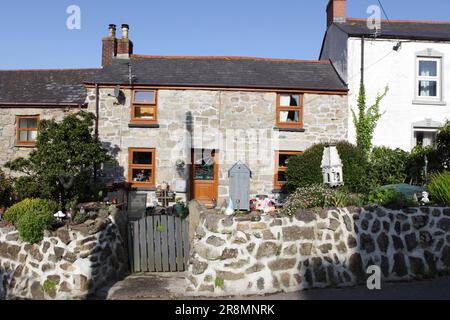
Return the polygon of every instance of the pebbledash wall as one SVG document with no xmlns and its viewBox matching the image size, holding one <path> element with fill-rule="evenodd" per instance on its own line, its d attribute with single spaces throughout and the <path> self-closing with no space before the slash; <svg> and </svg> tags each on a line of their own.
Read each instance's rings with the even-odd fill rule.
<svg viewBox="0 0 450 320">
<path fill-rule="evenodd" d="M 411 208 L 400 211 L 395 211 L 383 208 L 348 208 L 318 211 L 304 211 L 293 217 L 276 218 L 265 216 L 258 222 L 245 221 L 212 214 L 204 214 L 200 221 L 193 244 L 191 261 L 187 282 L 187 294 L 197 296 L 218 296 L 273 293 L 282 291 L 286 292 L 333 286 L 350 286 L 365 282 L 369 274 L 365 273 L 370 265 L 380 266 L 383 281 L 399 281 L 426 278 L 448 273 L 450 269 L 450 208 Z"/>
<path fill-rule="evenodd" d="M 46 232 L 46 235 L 42 241 L 33 245 L 20 241 L 18 231 L 0 229 L 0 299 L 22 299 L 45 300 L 85 299 L 97 294 L 99 290 L 104 290 L 111 284 L 122 279 L 128 271 L 128 261 L 125 242 L 122 237 L 124 221 L 117 214 L 108 218 L 100 218 L 78 226 L 69 232 L 64 227 L 53 233 Z"/>
<path fill-rule="evenodd" d="M 219 172 L 219 204 L 229 196 L 228 170 L 239 160 L 245 162 L 253 172 L 251 183 L 251 194 L 271 194 L 274 188 L 275 151 L 303 151 L 315 143 L 347 139 L 347 95 L 319 94 L 305 94 L 303 119 L 305 132 L 284 132 L 275 130 L 276 122 L 276 103 L 277 97 L 275 92 L 218 91 L 198 90 L 159 90 L 157 97 L 159 128 L 130 128 L 131 109 L 131 90 L 124 89 L 125 100 L 124 104 L 117 104 L 113 89 L 100 88 L 99 137 L 117 156 L 117 164 L 110 168 L 108 175 L 113 177 L 126 179 L 128 172 L 128 148 L 156 148 L 156 186 L 167 181 L 173 188 L 178 180 L 189 182 L 189 167 L 183 172 L 179 173 L 176 168 L 176 160 L 183 160 L 186 164 L 190 164 L 190 148 L 218 149 L 220 157 Z M 88 93 L 90 111 L 95 113 L 95 92 L 92 88 Z M 193 137 L 192 141 L 187 132 Z M 187 130 L 192 126 L 192 131 Z"/>
<path fill-rule="evenodd" d="M 79 111 L 79 108 L 44 108 L 46 107 L 36 108 L 22 107 L 18 106 L 13 108 L 7 107 L 0 107 L 0 138 L 2 142 L 0 145 L 0 168 L 7 170 L 3 167 L 6 162 L 13 160 L 19 157 L 27 157 L 34 148 L 19 146 L 16 143 L 17 127 L 16 116 L 34 116 L 39 115 L 41 120 L 48 119 L 53 119 L 60 121 L 67 115 Z"/>
</svg>

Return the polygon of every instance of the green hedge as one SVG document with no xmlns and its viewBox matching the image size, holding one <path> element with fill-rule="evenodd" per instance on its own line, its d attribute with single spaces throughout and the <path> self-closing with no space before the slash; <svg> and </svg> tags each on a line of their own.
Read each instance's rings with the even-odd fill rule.
<svg viewBox="0 0 450 320">
<path fill-rule="evenodd" d="M 395 149 L 395 150 L 385 147 L 375 147 L 372 151 L 370 157 L 370 172 L 371 184 L 374 186 L 379 186 L 404 183 L 407 177 L 407 173 L 408 153 L 400 149 Z"/>
<path fill-rule="evenodd" d="M 286 174 L 288 182 L 288 189 L 292 191 L 298 188 L 323 183 L 323 178 L 321 165 L 325 143 L 315 145 L 308 149 L 302 154 L 291 158 L 288 164 Z M 343 166 L 344 182 L 346 190 L 357 193 L 368 193 L 372 187 L 367 178 L 368 163 L 363 151 L 354 145 L 344 141 L 337 143 L 337 147 Z"/>
<path fill-rule="evenodd" d="M 19 232 L 20 237 L 25 241 L 31 243 L 35 243 L 42 240 L 44 231 L 48 228 L 50 223 L 53 219 L 53 215 L 58 209 L 58 204 L 55 202 L 50 200 L 36 199 L 25 199 L 8 209 L 5 214 L 6 221 L 14 224 Z"/>
<path fill-rule="evenodd" d="M 0 208 L 9 206 L 11 202 L 13 194 L 13 186 L 12 179 L 8 178 L 2 170 L 0 168 Z"/>
</svg>

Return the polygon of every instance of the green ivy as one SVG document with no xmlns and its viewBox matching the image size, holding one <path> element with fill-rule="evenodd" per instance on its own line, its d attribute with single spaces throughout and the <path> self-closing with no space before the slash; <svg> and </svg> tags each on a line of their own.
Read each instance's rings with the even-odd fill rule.
<svg viewBox="0 0 450 320">
<path fill-rule="evenodd" d="M 374 132 L 378 122 L 383 115 L 380 111 L 380 104 L 390 89 L 386 86 L 383 94 L 378 94 L 376 98 L 375 103 L 371 106 L 367 108 L 366 103 L 366 94 L 364 85 L 361 85 L 360 88 L 358 100 L 358 114 L 356 114 L 354 110 L 352 110 L 353 120 L 356 129 L 357 141 L 357 146 L 361 148 L 368 157 L 372 147 L 372 143 Z"/>
</svg>

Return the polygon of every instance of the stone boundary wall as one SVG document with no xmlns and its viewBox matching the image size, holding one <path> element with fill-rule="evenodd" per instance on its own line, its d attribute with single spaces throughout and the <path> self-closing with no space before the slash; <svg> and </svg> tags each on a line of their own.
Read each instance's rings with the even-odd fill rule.
<svg viewBox="0 0 450 320">
<path fill-rule="evenodd" d="M 188 277 L 187 291 L 189 295 L 200 296 L 220 296 L 290 292 L 313 288 L 348 286 L 365 283 L 369 274 L 365 273 L 370 265 L 380 266 L 383 281 L 401 281 L 426 278 L 446 274 L 450 271 L 450 208 L 410 208 L 399 211 L 395 211 L 383 208 L 347 208 L 316 211 L 302 211 L 294 217 L 275 218 L 263 215 L 260 222 L 244 221 L 240 218 L 232 218 L 211 214 L 202 215 L 193 243 Z"/>
<path fill-rule="evenodd" d="M 85 299 L 99 290 L 107 288 L 111 284 L 123 278 L 128 270 L 128 262 L 125 243 L 120 231 L 120 219 L 117 215 L 106 218 L 98 218 L 80 226 L 76 226 L 78 231 L 68 230 L 64 227 L 53 233 L 47 232 L 43 240 L 37 244 L 31 245 L 20 240 L 18 232 L 14 230 L 0 229 L 0 299 L 21 299 L 46 300 Z"/>
</svg>

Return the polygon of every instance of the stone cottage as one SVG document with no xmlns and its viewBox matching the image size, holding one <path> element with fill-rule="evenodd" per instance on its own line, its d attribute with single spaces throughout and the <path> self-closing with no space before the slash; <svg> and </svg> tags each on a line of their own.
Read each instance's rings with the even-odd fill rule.
<svg viewBox="0 0 450 320">
<path fill-rule="evenodd" d="M 347 87 L 329 61 L 313 61 L 234 57 L 170 57 L 133 55 L 133 43 L 129 40 L 129 25 L 122 25 L 120 39 L 116 39 L 116 25 L 110 25 L 108 36 L 103 39 L 102 68 L 95 70 L 29 72 L 35 81 L 28 85 L 33 91 L 28 94 L 15 91 L 13 85 L 7 85 L 8 77 L 20 77 L 20 71 L 0 73 L 0 102 L 5 99 L 3 95 L 11 95 L 6 98 L 16 104 L 23 93 L 32 103 L 39 104 L 40 109 L 16 108 L 11 105 L 1 105 L 2 123 L 0 138 L 7 142 L 1 144 L 9 156 L 0 158 L 0 165 L 17 154 L 17 144 L 22 128 L 21 116 L 60 117 L 71 108 L 83 108 L 97 115 L 96 132 L 101 140 L 114 156 L 114 161 L 104 165 L 108 181 L 129 182 L 136 191 L 148 194 L 148 205 L 156 200 L 155 189 L 166 182 L 182 199 L 197 199 L 209 206 L 220 205 L 229 195 L 229 169 L 240 160 L 252 171 L 250 190 L 252 196 L 259 194 L 271 195 L 279 193 L 286 181 L 285 172 L 289 157 L 302 152 L 314 143 L 347 139 L 348 124 Z M 40 100 L 40 91 L 44 89 L 57 95 L 52 105 L 44 104 L 45 99 Z M 72 80 L 67 84 L 53 74 L 64 74 Z M 35 122 L 27 122 L 29 127 L 36 126 Z M 84 93 L 80 88 L 83 83 L 85 87 Z M 26 147 L 33 147 L 31 142 Z"/>
</svg>

